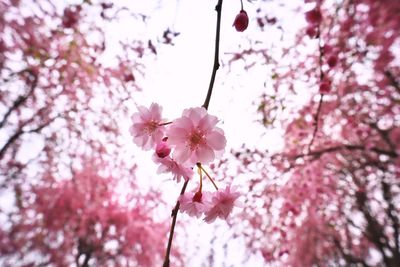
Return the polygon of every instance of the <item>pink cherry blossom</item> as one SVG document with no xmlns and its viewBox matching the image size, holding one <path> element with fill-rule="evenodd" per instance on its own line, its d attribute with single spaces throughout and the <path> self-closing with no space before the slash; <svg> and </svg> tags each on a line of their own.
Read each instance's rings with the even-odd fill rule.
<svg viewBox="0 0 400 267">
<path fill-rule="evenodd" d="M 148 150 L 153 147 L 160 142 L 164 136 L 163 126 L 161 126 L 162 120 L 161 116 L 162 108 L 158 104 L 152 103 L 149 109 L 143 106 L 138 107 L 139 112 L 133 114 L 132 119 L 133 124 L 130 130 L 134 138 L 134 143 L 143 149 Z"/>
<path fill-rule="evenodd" d="M 194 164 L 200 162 L 205 164 L 213 161 L 218 156 L 222 155 L 226 144 L 226 141 L 223 130 L 215 126 L 219 120 L 216 117 L 208 114 L 206 108 L 191 108 L 183 111 L 182 117 L 174 120 L 168 131 L 168 139 L 171 146 L 175 148 L 173 155 L 175 160 L 183 163 L 188 162 Z"/>
<path fill-rule="evenodd" d="M 160 164 L 157 173 L 171 173 L 174 175 L 173 179 L 177 181 L 179 183 L 182 176 L 185 180 L 189 180 L 194 174 L 193 169 L 189 167 L 184 165 L 185 164 L 180 164 L 175 161 L 170 157 L 169 156 L 162 158 L 161 158 L 155 154 L 153 157 L 153 161 L 158 164 Z"/>
<path fill-rule="evenodd" d="M 180 210 L 187 213 L 188 215 L 193 216 L 199 217 L 210 208 L 210 194 L 207 192 L 199 193 L 201 192 L 189 192 L 184 194 L 179 197 L 180 206 Z"/>
<path fill-rule="evenodd" d="M 234 206 L 238 204 L 237 199 L 240 195 L 240 193 L 233 191 L 231 191 L 231 187 L 227 186 L 224 191 L 217 191 L 213 197 L 212 196 L 212 201 L 211 208 L 205 213 L 205 217 L 204 220 L 209 223 L 213 222 L 217 217 L 222 218 L 220 219 L 225 219 L 228 217 L 232 210 Z"/>
</svg>

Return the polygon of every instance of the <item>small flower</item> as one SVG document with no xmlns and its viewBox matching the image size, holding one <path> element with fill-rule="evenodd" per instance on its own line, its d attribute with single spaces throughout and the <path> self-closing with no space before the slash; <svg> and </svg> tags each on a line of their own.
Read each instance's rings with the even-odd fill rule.
<svg viewBox="0 0 400 267">
<path fill-rule="evenodd" d="M 162 108 L 158 104 L 152 103 L 149 109 L 145 107 L 141 106 L 138 107 L 139 112 L 133 114 L 132 119 L 133 124 L 130 130 L 134 138 L 134 143 L 140 147 L 146 150 L 153 148 L 156 144 L 160 143 L 164 135 L 163 128 L 159 125 L 162 123 L 161 114 Z"/>
<path fill-rule="evenodd" d="M 170 153 L 171 152 L 171 148 L 169 146 L 166 141 L 167 138 L 164 138 L 161 142 L 157 144 L 156 149 L 156 153 L 158 157 L 163 158 L 167 157 Z"/>
<path fill-rule="evenodd" d="M 235 18 L 233 25 L 238 32 L 242 32 L 247 29 L 249 23 L 249 19 L 247 14 L 246 11 L 242 10 L 241 10 L 237 16 Z"/>
<path fill-rule="evenodd" d="M 173 179 L 177 181 L 179 183 L 182 177 L 186 180 L 187 180 L 191 179 L 194 174 L 193 170 L 189 167 L 182 164 L 179 164 L 170 157 L 168 156 L 164 158 L 160 158 L 157 154 L 153 156 L 153 161 L 158 164 L 160 164 L 159 169 L 158 167 L 157 173 L 171 173 L 174 175 Z"/>
<path fill-rule="evenodd" d="M 240 196 L 240 193 L 231 191 L 231 187 L 229 186 L 228 185 L 224 191 L 217 191 L 213 197 L 212 198 L 212 202 L 211 207 L 206 213 L 205 211 L 205 216 L 204 220 L 208 223 L 212 222 L 218 217 L 222 219 L 226 219 L 228 217 L 232 210 L 235 205 L 238 206 L 236 202 L 238 197 Z"/>
<path fill-rule="evenodd" d="M 186 193 L 182 195 L 179 197 L 180 209 L 182 212 L 186 212 L 189 216 L 195 216 L 199 218 L 202 214 L 208 210 L 210 206 L 209 193 L 207 192 L 195 192 L 197 193 L 189 192 L 191 193 Z"/>
<path fill-rule="evenodd" d="M 205 108 L 191 108 L 183 111 L 183 114 L 181 118 L 175 120 L 170 127 L 167 134 L 170 145 L 175 148 L 173 155 L 175 160 L 181 163 L 190 162 L 188 163 L 195 164 L 199 162 L 206 164 L 214 160 L 216 156 L 222 155 L 226 144 L 226 141 L 223 130 L 215 126 L 219 120 L 216 117 L 208 114 Z"/>
</svg>

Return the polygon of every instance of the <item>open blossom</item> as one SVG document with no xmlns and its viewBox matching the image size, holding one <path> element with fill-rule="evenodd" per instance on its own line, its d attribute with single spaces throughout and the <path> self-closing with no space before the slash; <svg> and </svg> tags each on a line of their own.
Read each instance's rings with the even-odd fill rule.
<svg viewBox="0 0 400 267">
<path fill-rule="evenodd" d="M 175 120 L 170 127 L 168 131 L 168 140 L 171 146 L 175 148 L 173 155 L 175 160 L 182 163 L 188 162 L 194 164 L 200 162 L 205 164 L 213 161 L 216 156 L 222 155 L 226 144 L 226 141 L 223 130 L 215 126 L 219 120 L 216 117 L 208 114 L 205 108 L 191 108 L 183 111 L 182 117 Z"/>
<path fill-rule="evenodd" d="M 180 209 L 182 212 L 186 212 L 188 215 L 193 216 L 199 217 L 210 208 L 210 196 L 208 192 L 202 192 L 204 193 L 199 192 L 193 193 L 194 192 L 189 192 L 184 194 L 179 197 Z"/>
<path fill-rule="evenodd" d="M 149 109 L 145 107 L 141 106 L 138 107 L 139 112 L 133 114 L 132 119 L 133 124 L 130 130 L 134 138 L 134 143 L 140 147 L 146 150 L 153 148 L 156 144 L 160 143 L 164 135 L 163 126 L 159 126 L 162 122 L 161 114 L 162 108 L 158 104 L 152 103 Z"/>
<path fill-rule="evenodd" d="M 189 167 L 182 164 L 180 164 L 175 161 L 170 157 L 169 156 L 162 158 L 155 154 L 153 157 L 153 161 L 158 164 L 160 164 L 157 173 L 171 173 L 174 175 L 173 178 L 175 180 L 179 183 L 182 177 L 186 180 L 187 180 L 191 179 L 194 174 L 193 170 Z"/>
<path fill-rule="evenodd" d="M 237 201 L 237 199 L 240 195 L 240 193 L 232 191 L 230 186 L 227 186 L 225 190 L 223 191 L 217 191 L 213 197 L 212 198 L 211 208 L 205 213 L 205 217 L 204 220 L 209 223 L 213 222 L 217 217 L 221 218 L 222 219 L 226 219 L 229 215 L 231 212 Z"/>
</svg>

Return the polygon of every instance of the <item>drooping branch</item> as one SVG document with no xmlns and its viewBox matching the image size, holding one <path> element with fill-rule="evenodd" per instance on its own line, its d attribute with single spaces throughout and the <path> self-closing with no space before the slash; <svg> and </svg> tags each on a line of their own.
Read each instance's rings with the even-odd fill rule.
<svg viewBox="0 0 400 267">
<path fill-rule="evenodd" d="M 315 139 L 319 126 L 319 119 L 324 95 L 321 91 L 320 94 L 320 101 L 319 99 L 317 110 L 315 115 L 314 116 L 314 122 L 315 126 L 313 131 L 311 140 L 308 147 L 308 151 L 311 152 L 311 148 Z M 319 25 L 317 35 L 318 33 L 318 39 L 319 59 L 318 57 L 319 65 L 319 81 L 320 85 L 323 82 L 324 78 L 324 73 L 322 69 L 323 61 L 323 57 L 324 53 L 322 45 L 321 34 L 321 30 Z"/>
<path fill-rule="evenodd" d="M 220 35 L 221 20 L 222 12 L 222 4 L 223 0 L 218 0 L 218 2 L 215 8 L 217 12 L 217 20 L 216 29 L 215 46 L 214 59 L 211 77 L 208 90 L 203 106 L 207 110 L 211 99 L 212 92 L 215 80 L 217 70 L 218 70 L 220 65 L 219 62 L 219 55 Z"/>
</svg>

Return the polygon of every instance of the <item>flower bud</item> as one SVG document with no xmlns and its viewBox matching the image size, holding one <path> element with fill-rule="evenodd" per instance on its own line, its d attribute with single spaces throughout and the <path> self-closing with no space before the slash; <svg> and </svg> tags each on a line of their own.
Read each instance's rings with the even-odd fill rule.
<svg viewBox="0 0 400 267">
<path fill-rule="evenodd" d="M 171 152 L 171 148 L 169 146 L 166 142 L 167 141 L 163 141 L 158 144 L 157 143 L 156 149 L 156 153 L 158 157 L 163 158 L 167 157 L 170 153 Z"/>
<path fill-rule="evenodd" d="M 332 68 L 336 66 L 337 64 L 338 59 L 336 55 L 330 55 L 327 60 L 327 63 L 330 68 Z"/>
<path fill-rule="evenodd" d="M 242 9 L 236 17 L 234 21 L 233 25 L 238 32 L 242 32 L 247 29 L 249 21 L 248 15 L 247 15 L 246 11 L 243 10 Z"/>
<path fill-rule="evenodd" d="M 202 193 L 200 192 L 196 192 L 193 197 L 193 199 L 192 197 L 193 202 L 200 202 L 201 204 L 202 200 Z"/>
<path fill-rule="evenodd" d="M 329 93 L 331 89 L 331 82 L 329 80 L 326 80 L 322 81 L 319 85 L 319 92 L 322 94 Z"/>
<path fill-rule="evenodd" d="M 314 9 L 305 13 L 305 17 L 307 22 L 311 24 L 320 24 L 322 20 L 322 16 L 320 11 L 318 10 L 320 9 Z"/>
<path fill-rule="evenodd" d="M 317 31 L 315 27 L 313 26 L 308 26 L 306 30 L 306 34 L 311 38 L 315 38 L 317 34 Z"/>
</svg>

